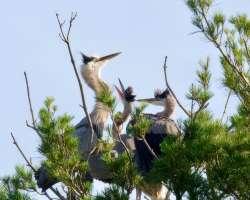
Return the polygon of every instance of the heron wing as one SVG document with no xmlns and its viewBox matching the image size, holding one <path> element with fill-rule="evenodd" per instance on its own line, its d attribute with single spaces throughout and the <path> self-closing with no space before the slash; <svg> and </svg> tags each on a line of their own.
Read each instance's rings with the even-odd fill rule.
<svg viewBox="0 0 250 200">
<path fill-rule="evenodd" d="M 93 124 L 93 126 L 95 134 L 92 137 L 92 132 L 87 120 L 87 118 L 83 118 L 75 127 L 75 132 L 72 134 L 75 136 L 79 139 L 79 147 L 78 147 L 80 155 L 84 158 L 88 155 L 87 154 L 92 147 L 96 144 L 97 140 L 97 138 L 102 136 L 102 134 L 103 128 L 97 125 Z M 90 144 L 90 142 L 92 139 L 92 144 Z"/>
<path fill-rule="evenodd" d="M 175 135 L 179 134 L 179 131 L 174 121 L 170 119 L 166 118 L 157 118 L 157 116 L 153 115 L 148 115 L 147 113 L 146 117 L 152 120 L 153 124 L 150 130 L 145 136 L 145 138 L 147 142 L 156 155 L 159 156 L 161 153 L 160 145 L 166 136 L 171 134 Z M 145 144 L 144 141 L 137 138 L 135 138 L 136 154 L 136 158 L 137 164 L 140 170 L 144 173 L 145 173 L 149 172 L 152 168 L 154 157 L 150 151 Z"/>
</svg>

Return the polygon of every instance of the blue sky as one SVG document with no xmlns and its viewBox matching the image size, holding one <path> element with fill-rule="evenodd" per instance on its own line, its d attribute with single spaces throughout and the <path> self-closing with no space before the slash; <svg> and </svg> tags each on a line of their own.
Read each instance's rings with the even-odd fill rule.
<svg viewBox="0 0 250 200">
<path fill-rule="evenodd" d="M 202 35 L 189 35 L 196 30 L 191 23 L 191 14 L 185 5 L 183 0 L 160 0 L 156 1 L 148 0 L 130 0 L 124 1 L 110 0 L 102 1 L 98 0 L 84 1 L 51 0 L 35 1 L 28 0 L 20 1 L 9 0 L 1 3 L 0 19 L 1 23 L 0 39 L 1 59 L 0 89 L 1 93 L 0 107 L 1 111 L 0 119 L 2 123 L 0 127 L 0 176 L 12 173 L 16 164 L 25 163 L 11 142 L 10 134 L 12 130 L 26 154 L 37 164 L 41 158 L 36 149 L 39 139 L 34 132 L 25 126 L 25 120 L 31 120 L 28 105 L 23 74 L 24 69 L 28 73 L 35 112 L 39 110 L 46 96 L 53 96 L 59 108 L 59 113 L 68 113 L 75 116 L 74 123 L 78 122 L 82 116 L 82 109 L 78 106 L 81 102 L 77 83 L 64 45 L 58 37 L 58 28 L 55 15 L 56 11 L 64 18 L 68 18 L 73 10 L 79 13 L 72 31 L 72 47 L 77 64 L 80 64 L 80 51 L 90 54 L 102 55 L 119 51 L 123 52 L 120 56 L 110 62 L 103 72 L 103 77 L 111 86 L 116 83 L 119 76 L 125 84 L 133 86 L 138 97 L 152 97 L 154 88 L 164 88 L 164 81 L 162 71 L 162 63 L 165 55 L 168 55 L 168 73 L 169 81 L 180 100 L 186 106 L 191 105 L 185 98 L 185 94 L 192 83 L 196 80 L 195 73 L 198 67 L 198 60 L 211 56 L 211 68 L 213 72 L 212 86 L 215 96 L 211 102 L 209 108 L 214 111 L 214 115 L 220 117 L 222 112 L 227 93 L 221 84 L 221 70 L 218 61 L 218 53 L 214 47 L 206 41 Z M 222 11 L 228 15 L 250 11 L 250 2 L 245 0 L 221 0 L 216 2 L 214 9 Z M 94 102 L 93 93 L 85 85 L 85 91 L 88 105 L 90 111 Z M 178 107 L 174 119 L 184 118 L 185 116 Z M 232 114 L 235 109 L 234 102 L 227 113 Z M 154 113 L 159 109 L 152 106 L 147 110 Z"/>
</svg>

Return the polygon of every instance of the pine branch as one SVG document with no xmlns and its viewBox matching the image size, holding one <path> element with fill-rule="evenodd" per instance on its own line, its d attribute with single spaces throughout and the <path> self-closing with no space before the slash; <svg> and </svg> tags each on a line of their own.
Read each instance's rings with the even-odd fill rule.
<svg viewBox="0 0 250 200">
<path fill-rule="evenodd" d="M 36 170 L 31 163 L 28 158 L 27 158 L 22 150 L 18 144 L 12 132 L 11 131 L 11 136 L 13 140 L 13 144 L 15 145 L 22 156 L 26 162 L 29 168 L 30 167 L 34 173 L 38 172 Z M 59 199 L 63 200 L 67 200 L 58 192 L 58 190 L 52 187 L 50 187 L 50 188 L 55 195 L 59 197 Z M 48 198 L 48 199 L 52 199 L 48 194 L 46 191 L 45 194 Z"/>
<path fill-rule="evenodd" d="M 208 38 L 206 33 L 205 35 L 209 41 L 211 41 L 219 51 L 225 60 L 232 68 L 241 78 L 245 83 L 248 86 L 246 87 L 250 87 L 250 83 L 248 79 L 245 76 L 242 71 L 237 68 L 229 59 L 226 55 L 221 46 L 218 42 L 214 36 L 210 35 L 209 36 Z M 209 32 L 211 32 L 211 26 L 207 18 L 206 14 L 202 8 L 200 12 L 200 13 L 204 20 L 206 25 L 208 28 Z M 205 31 L 203 28 L 202 32 L 205 33 Z"/>
</svg>

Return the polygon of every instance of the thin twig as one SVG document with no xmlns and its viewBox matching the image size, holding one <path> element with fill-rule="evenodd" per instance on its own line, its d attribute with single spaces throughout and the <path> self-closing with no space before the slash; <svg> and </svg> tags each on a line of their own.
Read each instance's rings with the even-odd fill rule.
<svg viewBox="0 0 250 200">
<path fill-rule="evenodd" d="M 15 145 L 22 156 L 26 162 L 29 167 L 31 168 L 34 173 L 38 172 L 36 170 L 30 162 L 28 158 L 27 158 L 18 144 L 12 132 L 11 131 L 11 136 L 13 140 L 13 144 Z M 62 200 L 66 200 L 55 188 L 51 187 L 50 188 L 54 193 L 56 195 Z M 48 195 L 47 193 L 46 197 Z"/>
<path fill-rule="evenodd" d="M 164 71 L 165 82 L 167 87 L 168 88 L 175 99 L 177 103 L 188 117 L 192 117 L 191 116 L 190 114 L 180 102 L 171 88 L 168 82 L 167 75 L 167 63 L 166 65 L 167 61 L 167 57 L 166 55 L 163 67 Z"/>
<path fill-rule="evenodd" d="M 158 159 L 158 157 L 148 143 L 145 138 L 144 136 L 143 139 L 142 139 L 147 148 L 153 156 L 157 159 Z"/>
<path fill-rule="evenodd" d="M 27 120 L 26 123 L 26 125 L 27 127 L 32 129 L 40 134 L 39 130 L 35 127 L 29 124 Z"/>
<path fill-rule="evenodd" d="M 36 132 L 41 139 L 42 137 L 42 136 L 39 131 L 34 127 L 36 127 L 35 116 L 34 118 L 34 113 L 31 100 L 30 91 L 29 83 L 28 79 L 27 74 L 28 73 L 24 72 L 26 87 L 27 95 L 29 103 L 30 112 L 32 120 L 32 123 L 33 127 L 32 127 Z M 27 124 L 29 123 L 26 120 L 26 125 L 31 128 L 31 126 Z"/>
<path fill-rule="evenodd" d="M 36 170 L 32 165 L 21 149 L 18 144 L 12 132 L 11 131 L 11 136 L 13 140 L 13 143 L 17 148 L 18 149 L 22 156 L 25 160 L 28 166 L 35 172 L 36 172 Z"/>
<path fill-rule="evenodd" d="M 36 127 L 36 123 L 34 115 L 34 113 L 32 105 L 30 90 L 28 78 L 27 74 L 24 70 L 24 72 L 26 87 L 27 95 L 29 104 L 30 112 L 32 120 L 32 125 L 33 126 L 29 125 L 28 121 L 26 121 L 26 126 L 33 129 L 38 135 L 41 139 L 42 137 L 42 136 L 38 129 Z M 12 133 L 11 134 L 13 141 L 14 144 L 18 149 L 22 156 L 25 160 L 30 168 L 35 172 L 36 172 L 35 168 L 33 167 L 31 163 L 24 154 L 23 152 L 17 143 Z M 61 196 L 60 194 L 56 194 L 57 193 L 56 190 L 53 188 L 51 188 L 51 189 L 56 195 L 60 197 Z M 49 193 L 45 192 L 45 196 L 49 199 L 52 200 L 52 198 L 47 194 Z M 54 189 L 55 191 L 53 191 Z"/>
<path fill-rule="evenodd" d="M 125 150 L 129 158 L 130 162 L 131 163 L 132 163 L 132 159 L 129 151 L 126 145 L 122 140 L 120 135 L 118 132 L 117 136 L 118 135 L 119 142 L 121 143 Z M 119 130 L 115 121 L 114 118 L 113 114 L 111 112 L 111 119 L 116 130 Z"/>
<path fill-rule="evenodd" d="M 90 145 L 92 144 L 93 140 L 94 131 L 92 122 L 90 116 L 88 112 L 84 94 L 83 90 L 83 86 L 80 79 L 75 62 L 71 48 L 70 42 L 70 38 L 69 38 L 72 25 L 77 16 L 77 13 L 72 13 L 71 16 L 67 33 L 67 35 L 65 35 L 63 28 L 64 23 L 61 22 L 59 18 L 59 14 L 57 12 L 56 16 L 60 31 L 60 36 L 62 40 L 66 45 L 70 58 L 71 63 L 73 67 L 75 75 L 76 76 L 80 91 L 83 108 L 85 114 L 87 118 L 87 120 L 91 130 L 91 138 Z"/>
<path fill-rule="evenodd" d="M 191 104 L 191 116 L 190 117 L 192 121 L 193 117 L 194 112 L 193 114 L 194 108 L 194 100 L 192 97 Z M 193 91 L 194 83 L 193 85 L 193 82 L 191 88 L 192 86 L 192 93 Z"/>
<path fill-rule="evenodd" d="M 248 47 L 247 42 L 244 38 L 243 41 L 246 52 L 246 56 L 247 54 L 248 59 L 250 59 L 250 53 Z"/>
<path fill-rule="evenodd" d="M 224 117 L 226 113 L 227 108 L 229 101 L 230 98 L 232 94 L 232 90 L 230 88 L 230 90 L 227 97 L 223 112 L 221 118 L 221 122 L 223 122 Z"/>
</svg>

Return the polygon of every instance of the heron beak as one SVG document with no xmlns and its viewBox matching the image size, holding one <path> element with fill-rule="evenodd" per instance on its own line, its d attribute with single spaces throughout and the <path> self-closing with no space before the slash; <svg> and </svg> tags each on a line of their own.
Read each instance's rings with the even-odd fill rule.
<svg viewBox="0 0 250 200">
<path fill-rule="evenodd" d="M 123 84 L 119 78 L 118 79 L 120 86 L 121 89 L 118 88 L 118 86 L 114 85 L 115 88 L 121 98 L 124 98 L 125 94 L 125 89 Z"/>
<path fill-rule="evenodd" d="M 138 99 L 135 101 L 142 102 L 143 102 L 155 105 L 162 106 L 162 101 L 156 98 L 148 98 L 146 99 Z"/>
<path fill-rule="evenodd" d="M 117 92 L 121 98 L 124 98 L 124 94 L 115 84 L 114 86 Z"/>
<path fill-rule="evenodd" d="M 151 103 L 155 102 L 158 100 L 154 98 L 148 98 L 146 99 L 137 99 L 136 101 L 140 102 Z"/>
<path fill-rule="evenodd" d="M 121 52 L 117 52 L 119 53 L 116 53 L 108 55 L 101 57 L 97 60 L 98 62 L 101 61 L 106 61 L 111 59 L 121 54 Z"/>
<path fill-rule="evenodd" d="M 118 78 L 118 79 L 122 92 L 125 93 L 125 88 L 121 80 Z"/>
</svg>

